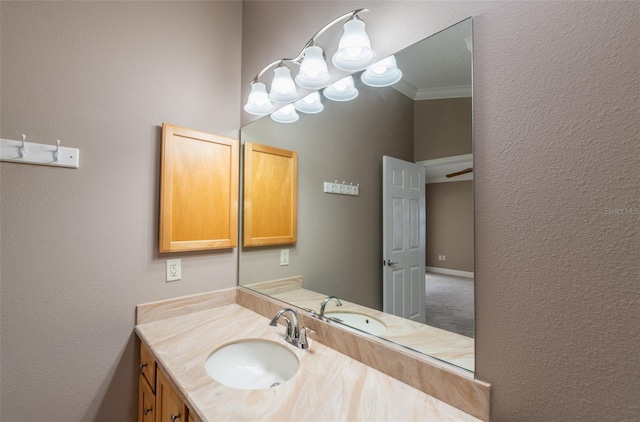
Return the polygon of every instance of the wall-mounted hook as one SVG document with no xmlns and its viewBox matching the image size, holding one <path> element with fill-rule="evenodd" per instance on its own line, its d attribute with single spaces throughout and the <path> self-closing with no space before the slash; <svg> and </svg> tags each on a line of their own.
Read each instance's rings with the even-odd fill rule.
<svg viewBox="0 0 640 422">
<path fill-rule="evenodd" d="M 21 158 L 26 156 L 28 151 L 25 145 L 26 137 L 25 133 L 21 135 L 22 140 L 22 144 L 18 151 Z"/>
<path fill-rule="evenodd" d="M 61 141 L 57 139 L 54 147 L 49 143 L 26 142 L 26 135 L 22 134 L 22 140 L 0 139 L 0 161 L 5 162 L 5 161 L 23 164 L 35 164 L 56 167 L 79 168 L 79 149 L 61 146 Z"/>
<path fill-rule="evenodd" d="M 58 161 L 59 160 L 59 156 L 60 140 L 56 140 L 56 148 L 54 152 L 53 153 L 53 157 L 54 161 Z"/>
</svg>

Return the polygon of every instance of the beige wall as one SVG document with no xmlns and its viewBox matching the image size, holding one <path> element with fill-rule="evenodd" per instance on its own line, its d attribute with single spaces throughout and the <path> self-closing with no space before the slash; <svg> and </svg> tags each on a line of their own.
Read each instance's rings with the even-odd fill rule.
<svg viewBox="0 0 640 422">
<path fill-rule="evenodd" d="M 433 183 L 426 186 L 426 266 L 469 272 L 474 271 L 473 183 L 472 181 L 461 181 L 459 182 Z M 444 255 L 447 259 L 443 261 L 438 260 L 438 255 Z"/>
<path fill-rule="evenodd" d="M 492 383 L 492 416 L 494 421 L 574 421 L 635 420 L 639 412 L 636 396 L 640 388 L 640 330 L 635 311 L 640 303 L 638 215 L 606 212 L 622 208 L 640 209 L 638 194 L 640 161 L 638 80 L 640 31 L 640 2 L 244 2 L 242 94 L 245 99 L 249 83 L 257 71 L 275 58 L 296 54 L 311 34 L 336 16 L 357 7 L 368 6 L 372 11 L 363 16 L 372 42 L 381 57 L 469 16 L 474 16 L 474 126 L 477 377 Z M 336 41 L 329 33 L 322 44 Z"/>
<path fill-rule="evenodd" d="M 24 132 L 30 141 L 53 143 L 59 137 L 63 145 L 80 148 L 80 170 L 5 163 L 0 164 L 1 190 L 1 420 L 9 422 L 64 421 L 134 421 L 137 402 L 137 349 L 133 333 L 135 304 L 236 285 L 236 251 L 158 255 L 157 250 L 160 138 L 160 124 L 168 122 L 237 138 L 239 115 L 241 3 L 209 2 L 1 2 L 1 138 L 17 139 Z M 165 283 L 165 258 L 182 258 L 182 281 Z"/>
<path fill-rule="evenodd" d="M 472 153 L 472 98 L 449 98 L 447 99 L 439 99 L 415 101 L 414 112 L 414 134 L 415 138 L 414 151 L 415 162 Z"/>
</svg>

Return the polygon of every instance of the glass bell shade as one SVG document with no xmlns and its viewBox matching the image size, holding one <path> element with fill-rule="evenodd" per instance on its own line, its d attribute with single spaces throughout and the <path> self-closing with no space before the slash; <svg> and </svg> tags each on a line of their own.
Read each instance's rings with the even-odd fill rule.
<svg viewBox="0 0 640 422">
<path fill-rule="evenodd" d="M 274 107 L 271 101 L 269 100 L 265 84 L 261 82 L 256 82 L 251 85 L 251 89 L 247 103 L 244 107 L 244 110 L 248 113 L 261 116 L 267 115 L 273 111 Z"/>
<path fill-rule="evenodd" d="M 393 55 L 377 62 L 370 66 L 362 73 L 361 78 L 362 82 L 373 87 L 384 87 L 392 85 L 399 81 L 402 77 L 402 72 L 398 69 L 395 57 Z"/>
<path fill-rule="evenodd" d="M 274 69 L 275 74 L 271 86 L 271 90 L 269 94 L 269 99 L 276 102 L 290 102 L 296 100 L 298 96 L 297 90 L 294 82 L 291 77 L 291 73 L 289 68 L 285 66 L 280 66 Z"/>
<path fill-rule="evenodd" d="M 305 49 L 303 61 L 301 62 L 299 74 L 295 78 L 295 82 L 300 86 L 309 89 L 319 89 L 328 85 L 331 81 L 331 77 L 328 71 L 327 65 L 324 59 L 322 47 L 314 46 L 310 46 Z"/>
<path fill-rule="evenodd" d="M 275 121 L 281 123 L 291 123 L 295 122 L 299 119 L 299 115 L 297 114 L 296 110 L 292 104 L 289 104 L 272 113 L 270 117 Z"/>
<path fill-rule="evenodd" d="M 351 72 L 365 69 L 376 61 L 376 56 L 371 47 L 370 41 L 365 31 L 365 23 L 359 19 L 353 19 L 348 21 L 344 25 L 344 34 L 340 40 L 338 48 L 332 59 L 334 66 L 341 70 Z"/>
<path fill-rule="evenodd" d="M 330 85 L 326 88 L 323 91 L 324 96 L 329 99 L 335 101 L 349 101 L 355 99 L 359 93 L 357 89 L 355 88 L 353 78 L 352 76 L 348 76 Z"/>
<path fill-rule="evenodd" d="M 324 109 L 319 92 L 316 91 L 293 103 L 294 107 L 299 111 L 308 114 L 313 114 L 320 113 Z"/>
</svg>

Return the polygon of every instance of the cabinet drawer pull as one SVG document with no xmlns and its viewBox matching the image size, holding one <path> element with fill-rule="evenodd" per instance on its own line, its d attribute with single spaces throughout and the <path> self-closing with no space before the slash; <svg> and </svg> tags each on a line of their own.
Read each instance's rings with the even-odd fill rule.
<svg viewBox="0 0 640 422">
<path fill-rule="evenodd" d="M 144 415 L 146 415 L 153 410 L 152 409 L 152 408 L 149 407 L 149 408 L 144 409 Z"/>
<path fill-rule="evenodd" d="M 171 422 L 175 422 L 176 420 L 181 418 L 181 416 L 179 413 L 177 416 L 172 414 L 171 413 L 170 418 Z"/>
<path fill-rule="evenodd" d="M 143 368 L 147 366 L 146 362 L 145 364 L 140 364 L 139 367 L 139 371 L 142 372 Z"/>
</svg>

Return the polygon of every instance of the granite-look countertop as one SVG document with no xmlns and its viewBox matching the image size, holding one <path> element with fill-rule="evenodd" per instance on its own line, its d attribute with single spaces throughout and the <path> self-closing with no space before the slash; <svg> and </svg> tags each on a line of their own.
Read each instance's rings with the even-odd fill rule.
<svg viewBox="0 0 640 422">
<path fill-rule="evenodd" d="M 459 422 L 480 420 L 422 392 L 313 340 L 308 350 L 301 350 L 287 344 L 282 338 L 285 329 L 282 325 L 271 327 L 268 319 L 237 304 L 232 304 L 211 309 L 137 325 L 136 332 L 147 345 L 161 367 L 177 387 L 178 393 L 198 419 L 205 421 L 223 420 L 228 421 L 358 421 L 398 421 L 419 420 Z M 230 342 L 248 338 L 259 338 L 278 342 L 293 351 L 300 361 L 300 369 L 292 379 L 273 388 L 258 390 L 239 390 L 221 384 L 206 375 L 204 364 L 209 355 L 218 348 Z"/>
</svg>

